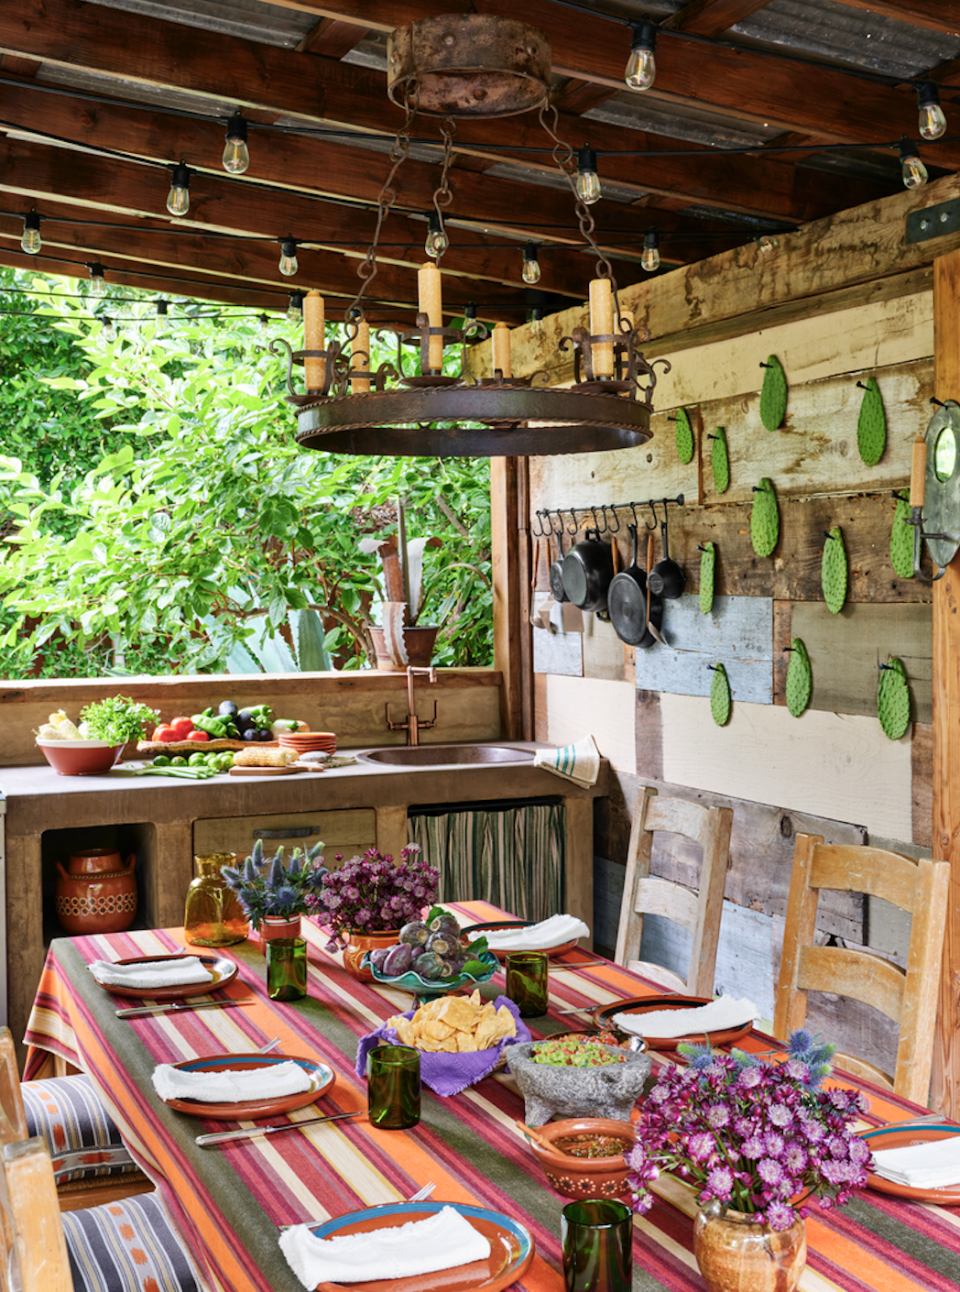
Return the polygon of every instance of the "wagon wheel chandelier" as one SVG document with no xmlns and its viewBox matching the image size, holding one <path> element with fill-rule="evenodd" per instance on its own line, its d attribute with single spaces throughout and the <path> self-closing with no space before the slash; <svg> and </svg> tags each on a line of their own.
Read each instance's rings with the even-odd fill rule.
<svg viewBox="0 0 960 1292">
<path fill-rule="evenodd" d="M 557 134 L 558 113 L 549 103 L 551 53 L 545 34 L 522 21 L 472 13 L 424 19 L 394 30 L 388 41 L 388 94 L 406 113 L 390 152 L 391 167 L 380 193 L 374 237 L 358 270 L 362 285 L 345 314 L 345 343 L 325 341 L 324 301 L 317 291 L 304 297 L 304 348 L 294 352 L 283 340 L 273 343 L 287 352 L 287 400 L 298 409 L 298 444 L 316 450 L 354 455 L 487 457 L 567 454 L 638 447 L 649 439 L 656 363 L 670 370 L 665 360 L 646 361 L 637 346 L 650 335 L 635 329 L 630 313 L 621 310 L 611 265 L 595 240 L 593 218 L 575 183 L 575 153 Z M 501 322 L 493 330 L 493 376 L 475 381 L 463 374 L 464 346 L 491 335 L 483 324 L 467 320 L 463 329 L 443 327 L 441 260 L 448 243 L 443 216 L 453 197 L 448 184 L 457 119 L 506 117 L 535 109 L 553 144 L 552 159 L 572 190 L 580 232 L 597 257 L 597 273 L 590 285 L 590 327 L 578 327 L 557 343 L 559 351 L 573 350 L 575 380 L 570 387 L 549 386 L 545 369 L 523 378 L 512 377 L 509 328 Z M 443 154 L 440 182 L 433 196 L 429 261 L 419 271 L 419 308 L 415 327 L 397 335 L 397 358 L 371 370 L 369 330 L 362 302 L 377 273 L 377 253 L 382 225 L 396 200 L 395 179 L 409 152 L 411 127 L 419 114 L 440 117 Z M 443 374 L 445 347 L 461 346 L 460 376 Z M 403 347 L 413 347 L 420 372 L 404 374 Z M 303 367 L 305 393 L 293 387 L 293 366 Z"/>
</svg>

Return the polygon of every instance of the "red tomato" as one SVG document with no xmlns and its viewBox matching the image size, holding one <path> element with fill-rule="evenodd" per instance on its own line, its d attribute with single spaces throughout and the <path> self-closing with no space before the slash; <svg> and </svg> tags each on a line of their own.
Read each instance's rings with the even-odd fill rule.
<svg viewBox="0 0 960 1292">
<path fill-rule="evenodd" d="M 178 716 L 173 718 L 169 724 L 176 733 L 176 740 L 184 740 L 194 729 L 194 725 L 191 719 L 186 716 Z"/>
<path fill-rule="evenodd" d="M 178 737 L 173 727 L 168 724 L 161 724 L 154 729 L 152 740 L 165 742 L 178 740 Z"/>
<path fill-rule="evenodd" d="M 189 732 L 186 737 L 187 740 L 192 741 L 205 742 L 210 740 L 210 736 L 207 732 L 197 729 Z"/>
</svg>

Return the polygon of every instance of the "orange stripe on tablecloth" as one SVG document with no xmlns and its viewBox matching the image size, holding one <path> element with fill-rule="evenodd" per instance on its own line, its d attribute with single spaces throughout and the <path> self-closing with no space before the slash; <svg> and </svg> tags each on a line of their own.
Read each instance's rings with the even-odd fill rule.
<svg viewBox="0 0 960 1292">
<path fill-rule="evenodd" d="M 820 1221 L 815 1208 L 808 1213 L 806 1220 L 809 1253 L 814 1259 L 820 1257 L 829 1261 L 841 1270 L 849 1272 L 876 1292 L 917 1292 L 918 1285 L 914 1279 L 892 1267 L 882 1256 L 837 1232 Z M 899 1253 L 909 1261 L 904 1253 Z"/>
</svg>

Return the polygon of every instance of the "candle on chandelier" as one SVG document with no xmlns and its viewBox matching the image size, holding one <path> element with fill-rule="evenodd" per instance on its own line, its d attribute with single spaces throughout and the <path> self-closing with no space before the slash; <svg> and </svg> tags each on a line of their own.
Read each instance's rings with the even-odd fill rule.
<svg viewBox="0 0 960 1292">
<path fill-rule="evenodd" d="M 418 271 L 419 301 L 419 311 L 427 316 L 430 329 L 442 327 L 442 301 L 441 274 L 435 263 L 427 262 Z M 429 340 L 429 349 L 428 366 L 430 370 L 438 372 L 442 369 L 443 355 L 443 342 L 440 336 L 431 336 Z"/>
<path fill-rule="evenodd" d="M 325 349 L 325 322 L 324 299 L 316 289 L 308 291 L 303 303 L 305 351 L 317 350 L 321 351 Z M 304 357 L 305 384 L 308 391 L 322 391 L 325 377 L 325 357 Z"/>
<path fill-rule="evenodd" d="M 370 347 L 369 330 L 369 324 L 364 320 L 360 320 L 357 324 L 357 332 L 352 341 L 351 352 L 351 367 L 354 372 L 363 372 L 367 376 L 354 376 L 351 380 L 351 393 L 365 393 L 370 391 L 370 381 L 369 376 L 370 366 L 369 351 Z"/>
<path fill-rule="evenodd" d="M 611 280 L 607 277 L 591 279 L 589 290 L 590 336 L 613 334 L 613 302 Z M 591 346 L 594 377 L 612 377 L 614 369 L 612 342 L 593 342 Z"/>
<path fill-rule="evenodd" d="M 924 437 L 918 437 L 913 444 L 911 477 L 909 501 L 911 508 L 922 508 L 925 500 L 926 456 L 927 449 Z"/>
<path fill-rule="evenodd" d="M 511 328 L 505 323 L 501 321 L 495 325 L 492 337 L 492 360 L 494 372 L 498 370 L 503 378 L 507 379 L 512 378 Z"/>
</svg>

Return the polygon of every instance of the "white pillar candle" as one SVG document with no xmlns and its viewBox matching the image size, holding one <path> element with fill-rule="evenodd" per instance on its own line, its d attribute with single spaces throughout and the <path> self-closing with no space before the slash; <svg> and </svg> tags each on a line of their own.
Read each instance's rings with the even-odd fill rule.
<svg viewBox="0 0 960 1292">
<path fill-rule="evenodd" d="M 592 336 L 613 334 L 613 304 L 611 280 L 606 277 L 591 279 L 589 291 L 590 331 Z M 613 376 L 613 342 L 598 342 L 591 345 L 594 377 L 606 377 Z"/>
</svg>

